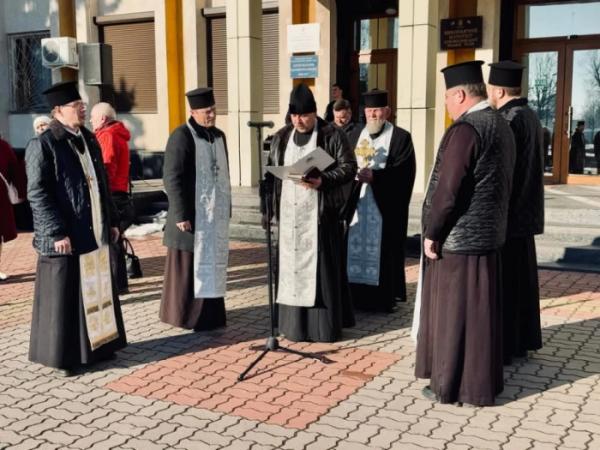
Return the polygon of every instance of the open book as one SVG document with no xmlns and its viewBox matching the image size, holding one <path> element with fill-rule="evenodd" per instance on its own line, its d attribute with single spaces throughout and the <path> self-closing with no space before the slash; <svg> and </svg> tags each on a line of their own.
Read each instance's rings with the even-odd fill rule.
<svg viewBox="0 0 600 450">
<path fill-rule="evenodd" d="M 283 180 L 288 179 L 294 181 L 300 181 L 307 172 L 313 172 L 316 168 L 320 173 L 336 161 L 326 152 L 322 148 L 318 147 L 317 149 L 300 159 L 290 166 L 266 166 L 265 169 L 277 177 Z"/>
</svg>

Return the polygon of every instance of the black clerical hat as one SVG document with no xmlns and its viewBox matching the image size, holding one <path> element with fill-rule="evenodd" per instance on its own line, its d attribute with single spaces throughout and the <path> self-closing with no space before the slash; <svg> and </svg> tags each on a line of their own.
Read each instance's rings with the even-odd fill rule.
<svg viewBox="0 0 600 450">
<path fill-rule="evenodd" d="M 210 107 L 215 105 L 215 101 L 212 88 L 197 88 L 186 93 L 187 98 L 191 109 L 201 109 Z"/>
<path fill-rule="evenodd" d="M 363 94 L 364 104 L 365 107 L 374 108 L 383 107 L 388 106 L 388 92 L 384 90 L 374 89 Z"/>
<path fill-rule="evenodd" d="M 66 82 L 60 82 L 53 85 L 41 93 L 45 96 L 48 105 L 52 108 L 64 105 L 77 100 L 81 100 L 81 97 L 77 89 L 77 81 L 68 81 Z"/>
<path fill-rule="evenodd" d="M 489 64 L 490 68 L 490 72 L 488 82 L 488 84 L 501 87 L 521 87 L 521 81 L 524 66 L 513 61 L 507 60 Z"/>
<path fill-rule="evenodd" d="M 312 92 L 306 84 L 302 83 L 293 89 L 290 95 L 289 106 L 289 114 L 303 114 L 316 112 L 316 103 Z"/>
<path fill-rule="evenodd" d="M 458 85 L 483 83 L 483 77 L 481 67 L 483 65 L 483 61 L 478 60 L 474 61 L 469 61 L 448 66 L 441 70 L 444 76 L 446 87 L 447 90 Z"/>
</svg>

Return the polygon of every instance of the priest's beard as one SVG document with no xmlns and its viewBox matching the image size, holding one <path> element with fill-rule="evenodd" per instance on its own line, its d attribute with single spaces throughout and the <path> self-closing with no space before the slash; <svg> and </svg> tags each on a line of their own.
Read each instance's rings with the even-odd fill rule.
<svg viewBox="0 0 600 450">
<path fill-rule="evenodd" d="M 367 130 L 371 135 L 379 133 L 384 125 L 386 120 L 384 119 L 372 119 L 366 123 L 366 126 Z"/>
</svg>

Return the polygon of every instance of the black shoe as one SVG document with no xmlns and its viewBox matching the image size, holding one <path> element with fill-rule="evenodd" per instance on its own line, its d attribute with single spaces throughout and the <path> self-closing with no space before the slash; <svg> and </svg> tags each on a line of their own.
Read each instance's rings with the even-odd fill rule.
<svg viewBox="0 0 600 450">
<path fill-rule="evenodd" d="M 423 388 L 421 392 L 425 398 L 431 401 L 438 401 L 438 398 L 436 394 L 431 390 L 430 386 L 427 386 Z"/>
</svg>

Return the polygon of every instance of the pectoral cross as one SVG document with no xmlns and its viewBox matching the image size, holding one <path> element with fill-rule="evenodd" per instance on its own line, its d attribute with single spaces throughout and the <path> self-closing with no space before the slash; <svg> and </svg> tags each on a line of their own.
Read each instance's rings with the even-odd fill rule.
<svg viewBox="0 0 600 450">
<path fill-rule="evenodd" d="M 211 169 L 212 169 L 215 180 L 216 179 L 218 178 L 219 168 L 218 164 L 215 162 L 213 162 Z"/>
</svg>

